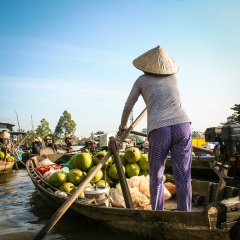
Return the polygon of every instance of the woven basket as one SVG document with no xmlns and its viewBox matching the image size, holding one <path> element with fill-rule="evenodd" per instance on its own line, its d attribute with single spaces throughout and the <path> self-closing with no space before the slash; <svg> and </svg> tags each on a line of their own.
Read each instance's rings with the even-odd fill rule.
<svg viewBox="0 0 240 240">
<path fill-rule="evenodd" d="M 157 47 L 150 50 L 140 56 L 133 61 L 133 65 L 140 70 L 144 71 L 144 72 L 156 74 L 167 75 L 176 73 L 179 69 L 172 58 L 171 57 L 164 49 L 159 46 L 157 46 Z"/>
</svg>

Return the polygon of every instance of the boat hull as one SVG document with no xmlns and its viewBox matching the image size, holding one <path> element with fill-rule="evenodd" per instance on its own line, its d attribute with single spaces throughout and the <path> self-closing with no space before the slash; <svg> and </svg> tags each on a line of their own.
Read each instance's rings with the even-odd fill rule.
<svg viewBox="0 0 240 240">
<path fill-rule="evenodd" d="M 123 237 L 128 237 L 128 239 L 144 239 L 185 240 L 193 239 L 196 240 L 220 240 L 218 239 L 230 240 L 228 230 L 210 230 L 208 225 L 204 224 L 207 220 L 202 212 L 197 213 L 171 212 L 144 210 L 134 210 L 113 208 L 101 207 L 100 206 L 79 204 L 74 202 L 68 212 L 68 214 L 92 225 L 95 227 L 103 228 L 119 235 L 119 233 Z M 66 198 L 57 198 L 35 185 L 45 200 L 57 208 L 61 206 L 65 202 Z M 206 221 L 202 221 L 203 218 Z M 202 226 L 198 225 L 202 224 Z"/>
<path fill-rule="evenodd" d="M 83 199 L 76 199 L 67 211 L 67 214 L 93 225 L 95 227 L 102 228 L 127 238 L 128 239 L 147 239 L 170 240 L 187 240 L 191 239 L 200 240 L 220 240 L 218 239 L 230 240 L 228 229 L 210 229 L 209 225 L 208 212 L 204 211 L 181 212 L 179 211 L 159 211 L 147 210 L 142 208 L 132 209 L 99 206 L 90 201 L 92 199 L 85 198 Z M 50 186 L 45 182 L 41 178 L 35 170 L 36 161 L 29 161 L 27 163 L 27 170 L 33 183 L 44 199 L 57 208 L 58 208 L 69 198 L 64 196 L 57 194 L 58 189 Z M 48 158 L 54 161 L 61 156 L 55 154 L 54 156 L 48 156 Z M 64 159 L 70 156 L 62 156 Z"/>
<path fill-rule="evenodd" d="M 0 173 L 8 173 L 12 172 L 13 166 L 14 166 L 14 162 L 0 162 Z"/>
</svg>

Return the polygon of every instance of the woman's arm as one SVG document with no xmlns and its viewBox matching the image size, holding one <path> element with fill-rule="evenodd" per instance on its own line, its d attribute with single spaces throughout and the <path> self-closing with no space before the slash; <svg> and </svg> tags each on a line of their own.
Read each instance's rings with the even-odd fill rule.
<svg viewBox="0 0 240 240">
<path fill-rule="evenodd" d="M 141 86 L 139 78 L 138 80 L 136 80 L 131 90 L 126 102 L 123 110 L 121 119 L 121 123 L 119 127 L 119 129 L 125 130 L 124 129 L 126 128 L 128 119 L 133 108 L 138 99 L 138 98 L 141 94 Z"/>
</svg>

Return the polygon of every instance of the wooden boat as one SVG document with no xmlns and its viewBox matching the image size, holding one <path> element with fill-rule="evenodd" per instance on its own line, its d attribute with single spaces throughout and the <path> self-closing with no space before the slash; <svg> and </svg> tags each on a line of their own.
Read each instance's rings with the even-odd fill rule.
<svg viewBox="0 0 240 240">
<path fill-rule="evenodd" d="M 55 151 L 51 148 L 53 147 L 45 147 L 40 150 L 40 154 L 39 155 L 37 154 L 33 154 L 32 155 L 31 150 L 23 150 L 22 156 L 22 160 L 21 161 L 19 160 L 17 161 L 19 165 L 19 166 L 23 166 L 24 163 L 25 165 L 27 161 L 31 158 L 35 156 L 43 155 L 44 154 L 46 155 L 51 154 L 55 154 Z"/>
<path fill-rule="evenodd" d="M 0 173 L 8 173 L 12 172 L 13 166 L 14 166 L 14 162 L 0 161 Z"/>
<path fill-rule="evenodd" d="M 214 158 L 213 153 L 213 151 L 202 147 L 198 146 L 205 142 L 205 140 L 201 138 L 199 139 L 193 139 L 192 151 L 196 155 L 192 157 L 192 162 L 191 171 L 192 175 L 201 177 L 218 178 L 218 176 L 210 166 L 208 161 Z M 165 164 L 165 171 L 171 173 L 172 173 L 172 163 L 171 158 L 169 155 L 168 157 Z M 147 134 L 145 133 L 135 131 L 131 131 L 131 133 L 137 135 L 147 137 Z M 142 149 L 141 147 L 139 148 L 145 152 L 148 152 L 148 148 Z M 202 156 L 202 154 L 208 155 L 206 156 Z M 198 141 L 198 145 L 193 145 L 197 143 Z"/>
<path fill-rule="evenodd" d="M 56 153 L 66 153 L 71 152 L 73 151 L 71 145 L 69 148 L 66 143 L 61 140 L 59 140 L 53 143 L 53 148 Z"/>
<path fill-rule="evenodd" d="M 193 196 L 193 208 L 191 212 L 186 212 L 176 211 L 176 203 L 174 198 L 165 201 L 165 211 L 156 211 L 141 207 L 133 209 L 98 205 L 94 198 L 86 197 L 82 199 L 76 199 L 66 212 L 72 216 L 93 225 L 94 227 L 103 228 L 109 230 L 129 239 L 140 239 L 187 240 L 191 239 L 200 240 L 217 240 L 221 239 L 228 240 L 235 240 L 240 239 L 240 231 L 237 230 L 240 228 L 240 213 L 239 190 L 237 187 L 224 186 L 224 201 L 218 202 L 215 201 L 219 185 L 216 183 L 198 180 L 192 180 Z M 54 206 L 59 207 L 68 199 L 69 195 L 65 196 L 60 194 L 58 189 L 48 184 L 37 170 L 37 164 L 46 158 L 40 156 L 36 156 L 28 161 L 26 165 L 28 173 L 33 183 L 44 199 Z M 57 154 L 51 154 L 46 157 L 54 162 L 59 164 L 68 161 L 71 155 Z"/>
<path fill-rule="evenodd" d="M 214 158 L 213 156 L 193 156 L 192 159 L 191 172 L 193 176 L 214 178 L 218 178 L 218 176 L 210 166 L 208 161 Z M 171 157 L 168 157 L 166 161 L 165 167 L 165 171 L 168 172 L 172 173 L 172 162 Z"/>
</svg>

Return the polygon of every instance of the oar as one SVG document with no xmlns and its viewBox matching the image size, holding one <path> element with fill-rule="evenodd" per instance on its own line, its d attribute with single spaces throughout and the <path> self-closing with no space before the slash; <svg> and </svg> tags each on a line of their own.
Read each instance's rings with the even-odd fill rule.
<svg viewBox="0 0 240 240">
<path fill-rule="evenodd" d="M 16 144 L 20 146 L 21 144 L 22 146 L 22 144 L 25 140 L 27 138 L 28 134 L 19 142 L 21 143 Z"/>
<path fill-rule="evenodd" d="M 46 234 L 51 230 L 61 217 L 68 209 L 78 196 L 84 189 L 87 185 L 94 177 L 98 171 L 102 168 L 105 163 L 109 158 L 112 154 L 111 150 L 107 152 L 107 153 L 95 167 L 93 171 L 86 177 L 76 190 L 63 204 L 57 211 L 49 220 L 45 225 L 39 232 L 35 237 L 34 240 L 38 240 L 43 239 Z M 121 141 L 125 141 L 124 140 L 142 118 L 145 114 L 147 110 L 146 111 L 146 107 L 138 117 L 131 125 L 121 137 Z"/>
<path fill-rule="evenodd" d="M 10 140 L 11 145 L 13 153 L 14 153 L 13 156 L 14 156 L 17 157 L 15 156 L 19 157 L 17 153 L 14 145 L 12 141 Z M 18 166 L 17 161 L 14 161 L 14 164 L 17 171 L 18 171 Z M 17 156 L 14 155 L 15 153 L 16 155 Z M 14 158 L 14 160 L 15 160 L 15 159 Z"/>
<path fill-rule="evenodd" d="M 202 147 L 196 146 L 193 145 L 192 147 L 194 152 L 195 151 L 206 153 L 211 154 L 213 155 L 214 154 L 213 150 L 207 149 Z"/>
<path fill-rule="evenodd" d="M 147 137 L 147 134 L 142 132 L 135 131 L 131 131 L 131 133 L 137 135 L 145 137 Z"/>
</svg>

